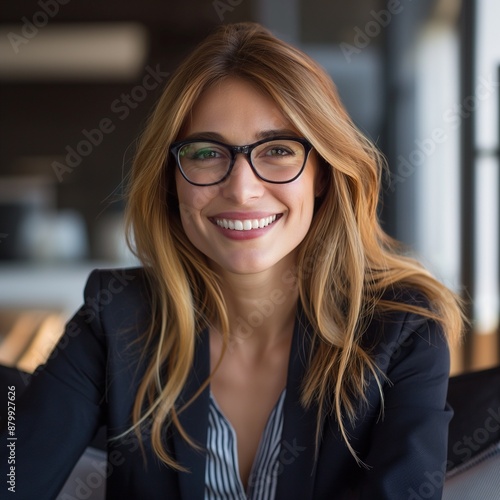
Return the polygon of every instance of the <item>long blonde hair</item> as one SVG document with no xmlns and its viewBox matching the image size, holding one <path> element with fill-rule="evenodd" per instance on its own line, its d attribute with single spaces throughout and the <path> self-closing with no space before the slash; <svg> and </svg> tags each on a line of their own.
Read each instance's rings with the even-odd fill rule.
<svg viewBox="0 0 500 500">
<path fill-rule="evenodd" d="M 145 268 L 152 294 L 152 321 L 145 340 L 154 352 L 138 390 L 132 416 L 135 432 L 146 422 L 150 425 L 152 445 L 157 456 L 169 466 L 180 468 L 161 443 L 165 425 L 175 425 L 186 440 L 195 446 L 180 425 L 176 403 L 193 363 L 196 335 L 213 322 L 221 325 L 225 340 L 229 340 L 229 322 L 217 275 L 211 271 L 206 258 L 188 241 L 181 226 L 174 177 L 176 165 L 169 149 L 201 93 L 216 82 L 231 76 L 245 79 L 270 96 L 298 131 L 311 142 L 320 159 L 325 186 L 309 231 L 299 248 L 297 279 L 301 303 L 313 328 L 315 349 L 302 388 L 302 405 L 318 404 L 318 423 L 325 412 L 335 413 L 347 445 L 356 457 L 345 431 L 346 419 L 353 422 L 359 402 L 365 401 L 366 381 L 370 373 L 380 379 L 374 362 L 361 345 L 362 327 L 376 311 L 396 310 L 411 311 L 439 322 L 450 342 L 458 337 L 462 329 L 462 316 L 456 297 L 415 261 L 398 253 L 397 246 L 381 229 L 376 215 L 384 162 L 376 149 L 355 127 L 341 104 L 333 83 L 325 71 L 301 51 L 278 39 L 257 23 L 222 25 L 195 49 L 170 79 L 151 117 L 139 145 L 132 171 L 128 196 L 127 225 L 133 240 L 133 249 Z M 420 307 L 381 299 L 385 290 L 399 286 L 419 290 L 428 300 L 431 307 Z"/>
</svg>

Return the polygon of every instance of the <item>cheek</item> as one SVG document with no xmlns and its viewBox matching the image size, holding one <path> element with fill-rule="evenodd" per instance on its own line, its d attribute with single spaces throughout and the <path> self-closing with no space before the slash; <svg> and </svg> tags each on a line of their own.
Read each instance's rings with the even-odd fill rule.
<svg viewBox="0 0 500 500">
<path fill-rule="evenodd" d="M 296 199 L 301 201 L 301 208 L 300 219 L 302 230 L 308 231 L 310 227 L 312 220 L 314 216 L 315 200 L 316 200 L 315 193 L 315 184 L 312 178 L 308 180 L 304 189 L 301 193 L 297 193 Z"/>
<path fill-rule="evenodd" d="M 315 197 L 316 185 L 314 180 L 314 176 L 309 175 L 302 179 L 302 184 L 297 186 L 289 195 L 292 205 L 298 206 L 300 205 L 302 213 L 305 215 L 310 213 L 312 214 L 313 209 L 315 201 Z"/>
<path fill-rule="evenodd" d="M 177 194 L 179 205 L 179 209 L 182 223 L 185 229 L 198 217 L 200 213 L 214 197 L 218 195 L 221 187 L 218 185 L 203 187 L 199 187 L 191 185 L 183 178 L 179 174 L 176 177 Z"/>
</svg>

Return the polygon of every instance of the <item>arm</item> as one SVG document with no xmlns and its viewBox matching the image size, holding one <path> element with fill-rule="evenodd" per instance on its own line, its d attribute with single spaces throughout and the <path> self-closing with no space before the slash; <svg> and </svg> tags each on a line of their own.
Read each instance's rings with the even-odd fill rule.
<svg viewBox="0 0 500 500">
<path fill-rule="evenodd" d="M 103 401 L 106 354 L 98 315 L 87 302 L 67 324 L 64 334 L 52 353 L 47 363 L 34 373 L 30 384 L 23 396 L 16 404 L 15 422 L 15 499 L 51 499 L 55 498 L 75 464 L 94 434 L 102 417 L 101 406 Z M 99 292 L 99 274 L 95 271 L 89 279 L 85 291 L 85 297 L 95 297 Z M 6 459 L 2 459 L 0 465 L 0 476 L 4 479 L 11 468 Z M 7 429 L 5 425 L 0 434 L 0 445 L 5 448 L 7 441 Z M 8 486 L 3 479 L 1 497 Z"/>
<path fill-rule="evenodd" d="M 408 314 L 396 341 L 378 346 L 379 358 L 389 380 L 384 389 L 385 403 L 384 418 L 374 425 L 369 450 L 364 461 L 372 467 L 366 474 L 361 489 L 361 499 L 381 498 L 398 500 L 441 499 L 446 467 L 448 426 L 452 413 L 446 405 L 446 400 L 449 371 L 449 349 L 441 329 L 436 323 Z"/>
</svg>

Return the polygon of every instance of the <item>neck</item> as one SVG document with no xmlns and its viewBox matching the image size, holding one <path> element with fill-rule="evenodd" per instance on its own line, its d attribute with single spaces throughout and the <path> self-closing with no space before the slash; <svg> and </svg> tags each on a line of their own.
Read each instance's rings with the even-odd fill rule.
<svg viewBox="0 0 500 500">
<path fill-rule="evenodd" d="M 222 291 L 227 304 L 232 348 L 258 352 L 264 351 L 290 339 L 292 335 L 297 306 L 298 292 L 295 281 L 289 270 L 291 266 L 281 266 L 277 265 L 273 269 L 260 273 L 248 275 L 237 275 L 224 273 L 222 283 Z"/>
</svg>

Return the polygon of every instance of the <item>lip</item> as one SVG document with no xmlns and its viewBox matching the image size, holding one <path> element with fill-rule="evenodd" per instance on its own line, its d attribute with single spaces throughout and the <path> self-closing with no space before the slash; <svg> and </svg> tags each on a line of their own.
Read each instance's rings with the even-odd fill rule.
<svg viewBox="0 0 500 500">
<path fill-rule="evenodd" d="M 284 213 L 272 212 L 260 212 L 225 212 L 209 217 L 210 222 L 215 225 L 218 231 L 228 238 L 235 240 L 244 240 L 256 238 L 262 236 L 273 229 L 276 224 L 282 217 Z M 276 218 L 266 226 L 261 228 L 254 228 L 242 230 L 237 230 L 224 227 L 217 222 L 225 219 L 227 221 L 252 221 L 270 218 Z"/>
</svg>

